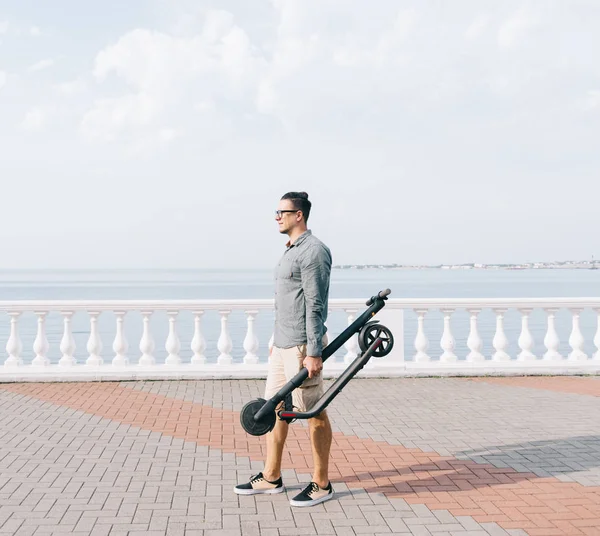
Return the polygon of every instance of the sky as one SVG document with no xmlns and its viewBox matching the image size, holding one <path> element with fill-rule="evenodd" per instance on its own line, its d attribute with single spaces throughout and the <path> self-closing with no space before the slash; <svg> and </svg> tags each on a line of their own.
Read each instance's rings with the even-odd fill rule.
<svg viewBox="0 0 600 536">
<path fill-rule="evenodd" d="M 331 248 L 334 264 L 386 263 L 415 264 L 521 262 L 600 258 L 599 225 L 600 201 L 600 4 L 596 0 L 540 1 L 268 0 L 142 0 L 90 2 L 75 0 L 0 0 L 0 269 L 41 268 L 270 268 L 278 261 L 287 238 L 278 234 L 273 212 L 285 191 L 307 191 L 313 204 L 308 228 Z"/>
</svg>

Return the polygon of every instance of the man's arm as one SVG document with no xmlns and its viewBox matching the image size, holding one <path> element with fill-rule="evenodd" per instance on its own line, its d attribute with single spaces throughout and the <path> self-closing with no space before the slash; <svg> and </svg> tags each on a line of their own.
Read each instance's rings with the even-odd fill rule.
<svg viewBox="0 0 600 536">
<path fill-rule="evenodd" d="M 301 263 L 301 278 L 305 301 L 307 345 L 307 358 L 321 358 L 323 349 L 322 340 L 325 332 L 324 321 L 324 313 L 327 308 L 327 297 L 329 285 L 331 268 L 331 257 L 327 250 L 320 246 L 312 246 L 303 257 Z M 314 372 L 318 372 L 322 367 L 322 360 L 320 364 Z M 309 377 L 312 377 L 311 369 L 305 364 L 309 370 Z"/>
</svg>

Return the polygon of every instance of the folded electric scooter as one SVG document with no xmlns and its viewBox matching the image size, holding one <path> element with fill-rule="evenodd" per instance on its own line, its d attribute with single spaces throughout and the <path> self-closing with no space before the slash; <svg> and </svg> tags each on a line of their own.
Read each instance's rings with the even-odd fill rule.
<svg viewBox="0 0 600 536">
<path fill-rule="evenodd" d="M 322 351 L 322 360 L 324 361 L 338 350 L 354 335 L 358 332 L 358 341 L 361 352 L 348 367 L 337 379 L 309 411 L 303 412 L 293 411 L 291 392 L 300 386 L 308 376 L 308 370 L 304 367 L 269 400 L 258 398 L 247 403 L 242 409 L 240 416 L 241 424 L 247 433 L 257 436 L 263 435 L 272 430 L 275 425 L 277 417 L 281 420 L 291 422 L 297 419 L 308 419 L 316 416 L 322 412 L 352 378 L 364 367 L 371 357 L 381 358 L 389 354 L 393 347 L 394 340 L 391 331 L 376 320 L 369 320 L 385 306 L 385 302 L 391 291 L 387 288 L 369 299 L 366 303 L 368 308 Z M 275 411 L 283 400 L 283 407 Z"/>
</svg>

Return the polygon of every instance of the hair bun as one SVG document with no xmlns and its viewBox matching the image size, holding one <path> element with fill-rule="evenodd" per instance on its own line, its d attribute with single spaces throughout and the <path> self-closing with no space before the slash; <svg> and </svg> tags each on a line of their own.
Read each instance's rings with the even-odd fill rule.
<svg viewBox="0 0 600 536">
<path fill-rule="evenodd" d="M 298 192 L 298 197 L 306 199 L 308 199 L 308 194 L 305 192 Z"/>
</svg>

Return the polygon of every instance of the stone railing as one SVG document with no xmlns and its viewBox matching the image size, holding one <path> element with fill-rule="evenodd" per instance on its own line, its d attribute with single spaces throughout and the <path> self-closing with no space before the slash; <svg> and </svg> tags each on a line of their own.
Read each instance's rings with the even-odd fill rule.
<svg viewBox="0 0 600 536">
<path fill-rule="evenodd" d="M 195 300 L 191 301 L 32 301 L 0 302 L 0 311 L 7 313 L 5 326 L 0 319 L 0 337 L 6 336 L 6 356 L 0 371 L 0 381 L 42 381 L 231 378 L 263 378 L 266 373 L 271 323 L 257 330 L 257 318 L 273 316 L 273 300 Z M 554 299 L 419 299 L 390 299 L 376 318 L 391 330 L 395 339 L 394 349 L 387 357 L 371 360 L 359 375 L 382 377 L 417 375 L 548 374 L 598 373 L 600 369 L 600 298 Z M 334 337 L 366 308 L 365 301 L 332 299 L 330 303 L 329 337 Z M 357 338 L 353 337 L 325 365 L 325 377 L 335 376 L 355 358 L 359 350 Z M 567 311 L 570 316 L 568 342 L 570 351 L 561 353 L 555 318 L 557 311 Z M 518 351 L 512 354 L 508 351 L 511 341 L 505 331 L 505 315 L 509 310 L 519 314 Z M 458 349 L 452 325 L 453 318 L 460 311 L 468 316 L 465 352 Z M 585 351 L 586 342 L 580 326 L 580 313 L 585 310 L 594 314 L 593 352 Z M 493 334 L 490 351 L 482 349 L 490 344 L 480 333 L 479 318 L 483 309 L 494 314 Z M 530 316 L 533 310 L 544 315 L 544 340 L 535 342 L 530 329 Z M 56 359 L 50 360 L 50 338 L 55 339 Z M 76 342 L 74 334 L 84 339 L 85 352 Z M 231 330 L 233 315 L 244 320 Z M 408 334 L 409 316 L 414 317 L 414 331 Z M 164 319 L 158 327 L 152 325 L 160 313 Z M 431 333 L 437 333 L 435 345 L 430 343 Z M 207 318 L 212 318 L 213 327 L 204 326 Z M 52 330 L 47 329 L 49 318 L 54 318 Z M 159 346 L 155 343 L 157 331 L 161 333 Z M 234 349 L 244 349 L 236 358 L 233 354 Z M 30 360 L 23 350 L 29 346 Z M 74 331 L 74 319 L 80 324 Z"/>
<path fill-rule="evenodd" d="M 273 300 L 195 300 L 191 301 L 90 301 L 0 302 L 0 310 L 7 313 L 9 321 L 4 366 L 0 368 L 0 381 L 7 381 L 132 379 L 259 378 L 266 375 L 269 348 L 272 344 L 272 334 L 270 328 L 260 353 L 260 339 L 255 325 L 258 314 L 273 316 Z M 391 329 L 399 333 L 400 343 L 385 359 L 370 362 L 365 369 L 380 374 L 392 374 L 403 365 L 402 340 L 402 309 L 391 302 L 378 316 Z M 347 366 L 360 352 L 356 335 L 347 342 L 341 355 L 339 351 L 326 362 L 326 374 L 333 377 Z M 364 300 L 330 300 L 330 315 L 343 314 L 345 326 L 366 308 Z M 46 321 L 51 313 L 61 318 L 60 358 L 52 363 L 48 356 L 50 346 Z M 152 316 L 161 312 L 166 314 L 167 332 L 164 338 L 165 358 L 160 360 L 155 357 L 157 347 L 151 323 Z M 31 337 L 32 359 L 27 363 L 23 358 L 23 339 L 19 328 L 25 314 L 30 314 L 29 323 L 35 321 L 35 337 Z M 73 321 L 76 316 L 84 322 L 86 355 L 76 359 Z M 207 329 L 202 325 L 208 315 L 218 315 L 216 348 L 209 347 Z M 230 316 L 237 313 L 245 315 L 244 329 L 238 329 L 241 340 L 233 341 L 230 326 Z M 141 335 L 137 343 L 138 351 L 131 349 L 126 327 L 136 322 L 141 323 Z M 106 350 L 107 335 L 102 336 L 98 319 L 108 315 L 113 323 L 110 338 L 112 352 Z M 244 355 L 238 360 L 232 356 L 233 342 L 242 344 Z M 182 347 L 180 332 L 193 333 L 189 346 Z M 186 322 L 179 322 L 184 312 L 191 315 Z M 140 318 L 127 318 L 135 315 Z M 215 339 L 212 329 L 210 335 Z"/>
<path fill-rule="evenodd" d="M 417 325 L 414 340 L 414 351 L 411 362 L 406 362 L 406 372 L 413 375 L 424 374 L 460 374 L 467 375 L 490 374 L 579 374 L 600 372 L 600 298 L 550 298 L 540 299 L 444 299 L 399 300 L 405 310 L 410 309 L 417 315 Z M 424 319 L 434 311 L 441 315 L 442 331 L 439 343 L 441 354 L 436 360 L 428 354 L 429 344 Z M 460 309 L 468 315 L 468 334 L 465 353 L 457 356 L 455 340 L 451 326 L 451 320 Z M 484 342 L 478 326 L 480 315 L 484 309 L 493 314 L 495 318 L 492 330 L 491 349 L 486 355 L 482 351 Z M 580 316 L 583 311 L 594 314 L 593 339 L 594 348 L 588 353 L 584 350 L 586 342 L 581 329 Z M 517 341 L 510 341 L 505 332 L 505 316 L 509 311 L 518 314 L 520 318 Z M 563 321 L 561 328 L 568 333 L 568 348 L 566 352 L 560 353 L 561 341 L 558 334 L 556 318 L 559 311 L 565 313 L 570 317 L 569 322 Z M 533 312 L 542 314 L 542 335 L 535 341 L 530 328 L 530 319 Z M 518 348 L 514 354 L 507 352 L 510 342 L 516 342 Z"/>
</svg>

